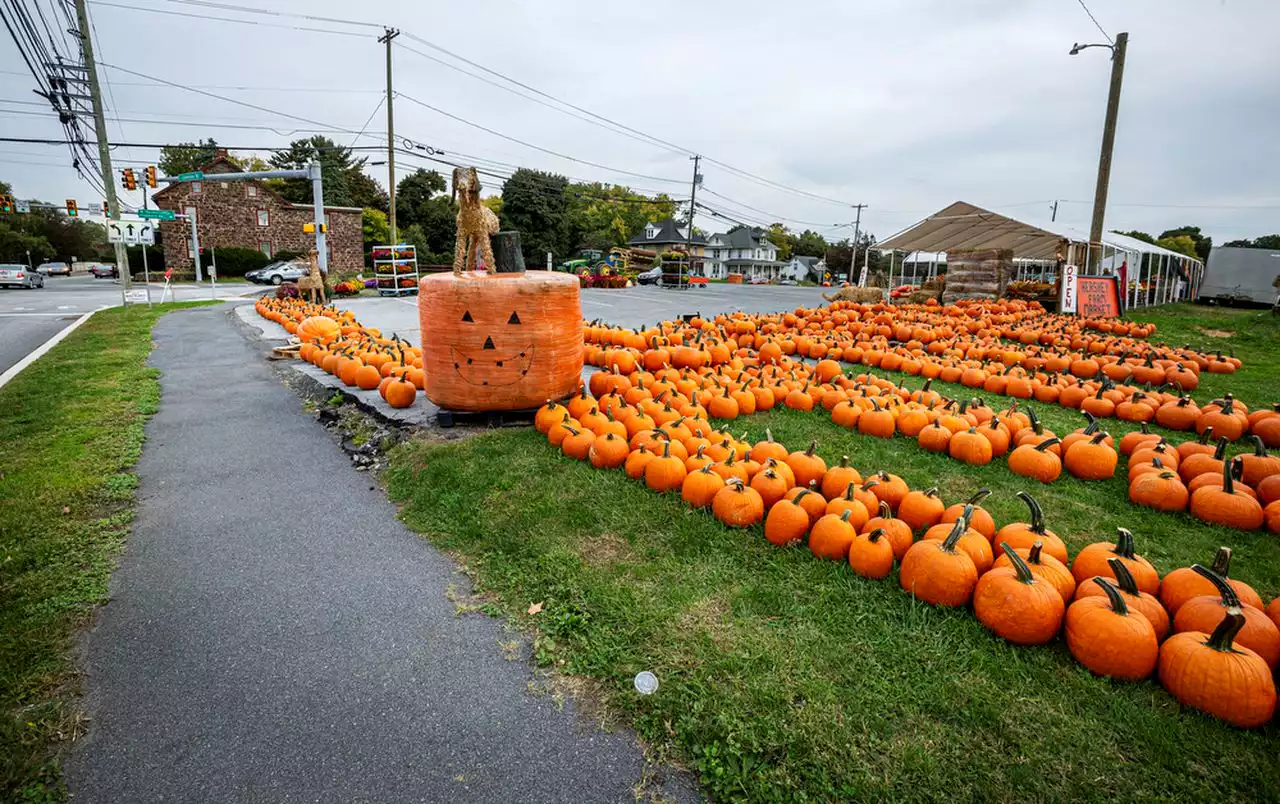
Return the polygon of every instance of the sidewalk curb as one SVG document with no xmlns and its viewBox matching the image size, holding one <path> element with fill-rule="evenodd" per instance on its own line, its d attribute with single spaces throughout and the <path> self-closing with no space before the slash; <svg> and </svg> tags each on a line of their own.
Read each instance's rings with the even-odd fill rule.
<svg viewBox="0 0 1280 804">
<path fill-rule="evenodd" d="M 108 308 L 104 306 L 86 313 L 54 335 L 0 375 L 0 389 L 5 386 L 27 367 L 44 355 L 97 312 Z"/>
</svg>

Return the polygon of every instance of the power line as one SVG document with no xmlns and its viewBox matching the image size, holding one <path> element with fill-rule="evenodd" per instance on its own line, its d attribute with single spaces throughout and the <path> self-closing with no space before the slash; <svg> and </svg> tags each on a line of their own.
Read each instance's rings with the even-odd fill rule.
<svg viewBox="0 0 1280 804">
<path fill-rule="evenodd" d="M 384 28 L 381 24 L 364 22 L 355 20 L 327 17 L 323 16 L 270 10 L 236 5 L 227 3 L 213 2 L 209 0 L 164 0 L 169 2 L 192 6 L 203 7 L 284 18 L 303 19 L 311 21 L 341 24 L 378 29 Z"/>
<path fill-rule="evenodd" d="M 378 102 L 375 106 L 357 134 L 353 138 L 349 147 L 354 146 L 359 139 L 363 136 L 373 118 L 382 107 L 385 101 L 385 97 L 380 97 Z"/>
<path fill-rule="evenodd" d="M 245 20 L 226 17 L 188 12 L 142 7 L 110 2 L 106 0 L 93 0 L 94 5 L 105 6 L 127 10 L 182 17 L 252 25 L 256 27 L 265 27 L 364 38 L 365 34 L 347 31 L 265 22 L 258 20 Z"/>
<path fill-rule="evenodd" d="M 100 66 L 120 71 L 127 74 L 146 79 L 162 84 L 186 90 L 209 97 L 286 118 L 311 124 L 343 133 L 354 133 L 352 129 L 346 129 L 326 124 L 318 121 L 228 97 L 211 92 L 194 88 L 104 62 L 99 62 Z"/>
<path fill-rule="evenodd" d="M 799 220 L 777 215 L 725 196 L 704 186 L 702 189 L 706 192 L 734 205 L 766 216 L 773 221 L 780 222 L 787 222 L 801 225 L 814 226 L 827 226 L 834 225 L 821 222 Z"/>
<path fill-rule="evenodd" d="M 1083 0 L 1077 0 L 1082 8 L 1109 43 L 1114 45 L 1114 41 L 1108 33 L 1103 28 Z"/>
<path fill-rule="evenodd" d="M 684 184 L 683 180 L 667 178 L 620 169 L 563 154 L 505 134 L 446 111 L 401 92 L 396 92 L 395 96 L 469 126 L 501 138 L 521 145 L 565 160 L 590 166 L 620 174 L 634 176 L 651 180 L 680 184 Z"/>
</svg>

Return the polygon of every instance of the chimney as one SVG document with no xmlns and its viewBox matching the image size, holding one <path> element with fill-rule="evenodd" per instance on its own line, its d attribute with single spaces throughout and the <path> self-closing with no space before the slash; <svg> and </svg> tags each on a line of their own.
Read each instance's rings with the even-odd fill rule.
<svg viewBox="0 0 1280 804">
<path fill-rule="evenodd" d="M 229 155 L 227 149 L 223 148 L 217 148 L 215 154 L 215 159 L 228 159 Z"/>
</svg>

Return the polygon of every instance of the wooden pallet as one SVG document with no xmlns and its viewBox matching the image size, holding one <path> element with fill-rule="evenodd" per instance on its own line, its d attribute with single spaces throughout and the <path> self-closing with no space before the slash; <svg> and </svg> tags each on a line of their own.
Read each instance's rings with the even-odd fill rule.
<svg viewBox="0 0 1280 804">
<path fill-rule="evenodd" d="M 460 411 L 440 410 L 436 416 L 436 425 L 443 428 L 459 426 L 482 427 L 492 428 L 531 426 L 538 409 L 529 409 L 509 411 Z"/>
</svg>

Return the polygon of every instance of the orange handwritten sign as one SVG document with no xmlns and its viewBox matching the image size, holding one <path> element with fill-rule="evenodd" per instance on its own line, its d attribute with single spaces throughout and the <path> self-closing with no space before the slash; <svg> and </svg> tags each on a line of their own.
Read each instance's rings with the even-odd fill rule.
<svg viewBox="0 0 1280 804">
<path fill-rule="evenodd" d="M 1118 318 L 1123 312 L 1118 281 L 1115 276 L 1080 276 L 1078 280 L 1078 301 L 1077 314 L 1087 318 Z"/>
</svg>

